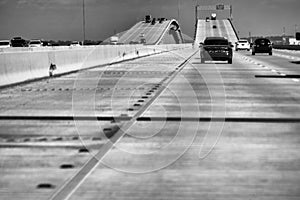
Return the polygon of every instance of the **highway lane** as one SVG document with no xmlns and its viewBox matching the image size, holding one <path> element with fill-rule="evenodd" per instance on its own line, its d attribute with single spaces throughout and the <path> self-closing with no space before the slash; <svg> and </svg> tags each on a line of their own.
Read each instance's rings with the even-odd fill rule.
<svg viewBox="0 0 300 200">
<path fill-rule="evenodd" d="M 255 74 L 271 74 L 274 73 L 253 63 L 246 63 L 238 52 L 235 56 L 233 65 L 220 63 L 216 64 L 208 63 L 200 65 L 199 56 L 195 56 L 192 60 L 193 65 L 187 66 L 162 95 L 158 98 L 145 115 L 162 121 L 145 121 L 138 122 L 105 158 L 102 163 L 83 183 L 69 199 L 198 199 L 271 199 L 298 199 L 300 195 L 300 188 L 299 148 L 300 136 L 298 132 L 299 126 L 299 88 L 298 84 L 285 79 L 256 79 Z M 218 80 L 211 79 L 209 83 L 224 87 L 226 92 L 226 119 L 236 119 L 232 121 L 197 122 L 192 120 L 200 116 L 204 118 L 213 116 L 209 101 L 208 92 L 212 95 L 213 91 L 208 91 L 209 85 L 204 86 L 205 76 L 214 72 L 213 68 L 219 69 L 224 85 L 218 85 Z M 162 118 L 166 116 L 171 117 L 191 117 L 186 121 L 166 121 Z M 209 132 L 215 126 L 223 128 L 221 134 Z M 220 89 L 214 96 L 222 99 Z M 221 117 L 222 112 L 216 112 L 217 116 Z M 297 124 L 290 119 L 298 119 Z M 203 77 L 198 75 L 199 70 Z M 223 110 L 216 107 L 217 111 Z"/>
<path fill-rule="evenodd" d="M 234 54 L 234 63 L 230 65 L 222 62 L 201 64 L 198 53 L 165 90 L 143 116 L 152 118 L 157 121 L 139 121 L 129 130 L 127 134 L 105 158 L 72 195 L 70 199 L 254 199 L 299 199 L 300 194 L 299 141 L 300 105 L 299 84 L 288 79 L 255 78 L 255 75 L 275 75 L 272 71 L 242 58 L 249 52 L 240 52 Z M 25 139 L 30 139 L 29 144 L 43 144 L 45 148 L 0 148 L 2 175 L 0 182 L 4 187 L 0 191 L 0 199 L 48 199 L 89 159 L 92 155 L 79 153 L 80 143 L 77 138 L 75 122 L 66 120 L 28 120 L 24 121 L 0 120 L 1 141 L 12 145 L 16 143 L 23 144 Z M 159 83 L 159 88 L 163 88 L 162 81 L 171 75 L 180 63 L 195 51 L 191 49 L 173 54 L 158 55 L 112 66 L 97 83 L 96 97 L 96 115 L 106 116 L 126 114 L 132 116 L 141 108 L 146 99 L 135 107 L 136 103 Z M 88 81 L 99 80 L 99 76 L 106 69 L 101 68 L 86 71 L 82 74 L 80 87 L 74 90 L 74 83 L 79 74 L 73 74 L 1 90 L 1 116 L 25 115 L 30 116 L 56 115 L 61 116 L 72 116 L 72 93 L 77 92 L 84 94 L 79 99 L 79 115 L 92 116 L 89 95 L 94 92 L 94 85 Z M 84 143 L 100 145 L 105 141 L 102 131 L 89 121 L 83 121 L 80 135 L 84 137 Z M 283 62 L 286 69 L 293 69 L 294 65 L 279 57 L 260 56 L 266 63 Z M 35 188 L 41 182 L 54 184 L 54 188 L 42 189 Z M 76 165 L 71 169 L 59 169 L 62 163 Z M 211 122 L 207 121 L 196 122 L 199 118 L 209 119 L 213 117 L 219 119 Z M 61 145 L 66 148 L 49 148 L 50 144 Z M 111 126 L 110 121 L 104 121 L 99 124 Z M 98 148 L 91 148 L 91 153 L 97 152 Z M 171 120 L 167 121 L 163 118 L 168 116 Z M 224 95 L 226 112 L 224 115 Z M 178 121 L 181 117 L 187 121 Z M 6 141 L 17 137 L 15 141 Z M 135 173 L 149 172 L 143 175 Z M 152 97 L 155 91 L 147 97 Z"/>
<path fill-rule="evenodd" d="M 147 44 L 153 44 L 157 41 L 169 24 L 171 22 L 168 20 L 166 21 L 161 22 L 163 23 L 155 22 L 157 23 L 153 25 L 150 23 L 140 22 L 138 23 L 129 30 L 121 37 L 120 36 L 119 42 L 122 43 L 127 44 L 131 42 L 132 41 L 136 42 L 140 42 L 141 36 L 142 35 L 144 35 L 144 37 L 146 40 Z"/>
<path fill-rule="evenodd" d="M 124 33 L 119 39 L 120 42 L 122 43 L 126 43 L 126 42 L 128 39 L 129 38 L 143 25 L 143 22 L 140 22 L 136 24 Z"/>
<path fill-rule="evenodd" d="M 148 93 L 150 89 L 164 82 L 180 63 L 184 61 L 186 57 L 178 57 L 177 54 L 189 56 L 195 50 L 190 50 L 186 52 L 169 53 L 139 59 L 106 67 L 102 67 L 58 77 L 2 89 L 0 97 L 1 104 L 0 115 L 0 144 L 1 183 L 0 199 L 48 199 L 52 193 L 75 173 L 85 162 L 91 158 L 90 154 L 84 151 L 84 144 L 90 147 L 90 152 L 96 152 L 101 145 L 107 142 L 106 133 L 113 132 L 114 128 L 118 123 L 113 122 L 109 119 L 104 121 L 97 121 L 92 117 L 96 115 L 103 116 L 132 116 L 139 110 L 134 107 L 134 103 Z M 73 115 L 89 117 L 79 122 L 73 120 Z M 73 111 L 75 96 L 79 102 L 79 110 Z M 145 103 L 149 99 L 144 99 Z M 156 65 L 152 66 L 154 61 Z M 79 92 L 80 96 L 76 96 Z M 95 106 L 92 102 L 96 102 Z"/>
<path fill-rule="evenodd" d="M 211 20 L 207 22 L 204 20 L 198 20 L 198 24 L 196 36 L 196 43 L 199 43 L 204 41 L 206 37 L 226 37 L 233 45 L 237 40 L 237 38 L 231 25 L 229 21 L 227 20 Z M 216 26 L 216 28 L 213 28 L 213 26 Z"/>
<path fill-rule="evenodd" d="M 274 51 L 273 56 L 269 56 L 268 54 L 257 54 L 254 56 L 251 55 L 251 51 L 249 52 L 242 52 L 243 55 L 247 57 L 250 61 L 256 62 L 257 65 L 270 71 L 273 72 L 273 75 L 281 75 L 279 74 L 288 75 L 298 75 L 300 74 L 299 67 L 299 63 L 296 61 L 300 61 L 300 57 L 289 51 L 284 51 L 272 50 Z"/>
</svg>

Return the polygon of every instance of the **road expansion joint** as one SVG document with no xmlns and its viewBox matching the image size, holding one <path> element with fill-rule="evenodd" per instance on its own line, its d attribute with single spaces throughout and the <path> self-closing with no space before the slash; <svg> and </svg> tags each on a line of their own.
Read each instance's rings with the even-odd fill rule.
<svg viewBox="0 0 300 200">
<path fill-rule="evenodd" d="M 120 128 L 114 134 L 107 143 L 99 148 L 99 151 L 88 161 L 86 163 L 77 173 L 66 182 L 51 196 L 50 200 L 62 200 L 69 199 L 72 195 L 80 186 L 83 182 L 99 164 L 105 155 L 113 148 L 115 143 L 119 142 L 130 128 L 136 123 L 138 118 L 144 114 L 144 113 L 165 90 L 168 86 L 174 79 L 184 68 L 192 58 L 198 51 L 194 51 L 188 58 L 183 61 L 180 65 L 176 67 L 174 71 L 167 76 L 154 86 L 137 100 L 133 105 L 133 107 L 138 108 L 137 111 L 130 120 L 124 123 L 120 122 L 117 123 L 121 123 Z M 123 116 L 128 115 L 127 113 L 124 113 Z M 135 109 L 133 108 L 127 108 L 130 109 Z"/>
</svg>

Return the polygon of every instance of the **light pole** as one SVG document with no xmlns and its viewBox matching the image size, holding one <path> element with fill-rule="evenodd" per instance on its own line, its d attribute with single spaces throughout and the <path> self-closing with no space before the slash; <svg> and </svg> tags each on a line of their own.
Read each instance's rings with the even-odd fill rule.
<svg viewBox="0 0 300 200">
<path fill-rule="evenodd" d="M 85 0 L 82 0 L 82 6 L 83 14 L 82 12 L 83 16 L 83 43 L 82 44 L 83 46 L 86 39 L 86 29 L 85 31 L 86 26 L 85 28 L 86 25 L 85 22 L 86 24 L 85 19 Z"/>
<path fill-rule="evenodd" d="M 195 7 L 195 23 L 197 26 L 198 16 L 198 10 L 199 6 L 198 3 Z"/>
<path fill-rule="evenodd" d="M 180 0 L 178 0 L 178 23 L 180 20 Z"/>
</svg>

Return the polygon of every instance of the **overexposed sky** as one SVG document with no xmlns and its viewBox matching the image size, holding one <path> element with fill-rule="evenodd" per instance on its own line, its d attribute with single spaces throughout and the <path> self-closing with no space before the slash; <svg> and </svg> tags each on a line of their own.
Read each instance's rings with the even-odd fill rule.
<svg viewBox="0 0 300 200">
<path fill-rule="evenodd" d="M 8 39 L 14 36 L 22 36 L 29 39 L 34 38 L 72 40 L 82 40 L 82 0 L 0 0 L 0 39 Z M 194 18 L 194 7 L 197 3 L 203 5 L 217 4 L 221 3 L 233 5 L 233 9 L 234 23 L 241 36 L 247 36 L 250 31 L 254 35 L 264 36 L 271 35 L 281 35 L 285 26 L 286 34 L 293 34 L 297 23 L 300 31 L 300 0 L 215 0 L 179 0 L 180 4 L 180 22 L 183 32 L 193 37 L 195 21 Z M 120 32 L 126 30 L 140 20 L 147 14 L 152 14 L 153 17 L 177 18 L 178 14 L 178 0 L 85 0 L 86 6 L 86 27 L 87 39 L 99 40 L 103 40 L 114 34 L 114 31 Z"/>
</svg>

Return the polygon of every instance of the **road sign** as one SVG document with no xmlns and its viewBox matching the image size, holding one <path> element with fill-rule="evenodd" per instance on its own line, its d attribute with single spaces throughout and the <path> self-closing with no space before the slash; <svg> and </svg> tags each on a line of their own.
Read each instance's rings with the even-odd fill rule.
<svg viewBox="0 0 300 200">
<path fill-rule="evenodd" d="M 213 5 L 199 6 L 201 5 L 196 6 L 196 8 L 197 10 L 206 11 L 223 10 L 229 10 L 231 9 L 231 5 L 228 5 L 220 4 L 218 5 Z"/>
<path fill-rule="evenodd" d="M 220 5 L 216 5 L 216 10 L 224 10 L 225 8 L 226 7 L 222 4 L 218 4 Z"/>
</svg>

